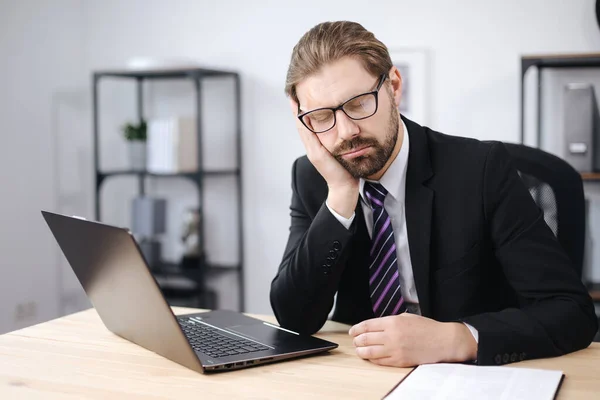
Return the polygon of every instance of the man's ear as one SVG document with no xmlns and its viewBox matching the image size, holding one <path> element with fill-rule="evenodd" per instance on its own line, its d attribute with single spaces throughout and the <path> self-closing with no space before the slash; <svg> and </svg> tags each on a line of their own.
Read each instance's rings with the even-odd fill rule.
<svg viewBox="0 0 600 400">
<path fill-rule="evenodd" d="M 396 66 L 392 66 L 390 70 L 388 75 L 390 82 L 393 97 L 397 108 L 398 108 L 402 99 L 403 79 L 400 72 Z"/>
</svg>

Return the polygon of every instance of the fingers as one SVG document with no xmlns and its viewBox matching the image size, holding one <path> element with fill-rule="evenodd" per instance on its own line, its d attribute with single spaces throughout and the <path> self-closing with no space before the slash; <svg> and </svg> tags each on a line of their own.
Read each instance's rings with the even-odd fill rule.
<svg viewBox="0 0 600 400">
<path fill-rule="evenodd" d="M 369 361 L 377 365 L 384 366 L 399 366 L 395 364 L 393 357 L 381 357 L 383 358 L 371 359 Z"/>
<path fill-rule="evenodd" d="M 313 151 L 317 151 L 321 146 L 320 142 L 314 133 L 308 130 L 297 117 L 299 109 L 298 108 L 298 103 L 290 97 L 289 101 L 290 107 L 295 118 L 296 124 L 301 138 L 308 152 Z"/>
<path fill-rule="evenodd" d="M 353 326 L 349 331 L 350 336 L 355 337 L 364 333 L 371 332 L 376 332 L 383 331 L 385 327 L 388 316 L 383 318 L 376 318 L 363 321 L 358 324 Z"/>
<path fill-rule="evenodd" d="M 299 134 L 307 153 L 309 160 L 319 169 L 318 165 L 326 165 L 333 156 L 329 152 L 322 144 L 316 134 L 309 130 L 298 120 L 296 122 Z"/>
<path fill-rule="evenodd" d="M 357 347 L 363 347 L 375 345 L 384 345 L 387 335 L 383 332 L 367 332 L 369 333 L 364 333 L 357 336 L 353 338 L 353 344 Z"/>
<path fill-rule="evenodd" d="M 297 126 L 300 137 L 306 149 L 309 154 L 314 154 L 321 150 L 322 145 L 320 141 L 314 133 L 310 131 L 299 121 L 297 121 Z M 324 147 L 322 150 L 326 151 Z"/>
<path fill-rule="evenodd" d="M 377 365 L 384 366 L 396 367 L 401 368 L 408 368 L 415 367 L 419 365 L 419 363 L 406 359 L 400 358 L 396 356 L 387 356 L 383 357 L 374 359 L 369 359 L 369 361 Z"/>
<path fill-rule="evenodd" d="M 386 346 L 380 345 L 373 345 L 375 346 L 357 347 L 356 350 L 356 354 L 361 358 L 367 360 L 371 360 L 384 358 L 389 356 Z"/>
</svg>

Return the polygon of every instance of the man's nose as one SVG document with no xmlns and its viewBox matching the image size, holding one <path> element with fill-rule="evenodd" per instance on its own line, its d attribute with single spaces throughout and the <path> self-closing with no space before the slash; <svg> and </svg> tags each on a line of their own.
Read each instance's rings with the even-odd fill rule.
<svg viewBox="0 0 600 400">
<path fill-rule="evenodd" d="M 345 140 L 349 140 L 353 138 L 358 135 L 360 131 L 359 127 L 356 122 L 348 117 L 341 109 L 336 112 L 336 124 L 339 138 Z"/>
</svg>

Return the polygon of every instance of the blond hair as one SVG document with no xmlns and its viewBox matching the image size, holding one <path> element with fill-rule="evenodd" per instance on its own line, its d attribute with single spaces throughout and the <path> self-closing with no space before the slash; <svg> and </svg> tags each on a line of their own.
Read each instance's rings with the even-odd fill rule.
<svg viewBox="0 0 600 400">
<path fill-rule="evenodd" d="M 304 79 L 317 72 L 325 65 L 339 60 L 345 57 L 352 57 L 360 61 L 368 72 L 376 77 L 389 71 L 393 65 L 387 47 L 370 32 L 358 23 L 349 21 L 337 21 L 335 22 L 325 22 L 317 25 L 305 33 L 293 49 L 291 59 L 286 78 L 285 93 L 297 102 L 296 85 Z"/>
</svg>

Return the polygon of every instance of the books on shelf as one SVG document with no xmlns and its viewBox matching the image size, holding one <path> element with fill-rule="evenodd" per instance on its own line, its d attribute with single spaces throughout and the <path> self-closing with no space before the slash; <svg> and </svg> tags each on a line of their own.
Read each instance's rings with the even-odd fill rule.
<svg viewBox="0 0 600 400">
<path fill-rule="evenodd" d="M 172 117 L 168 118 L 154 118 L 148 120 L 147 145 L 147 172 L 163 174 L 187 172 L 195 172 L 198 168 L 198 159 L 197 154 L 198 148 L 196 126 L 196 122 L 195 118 L 189 117 Z"/>
</svg>

